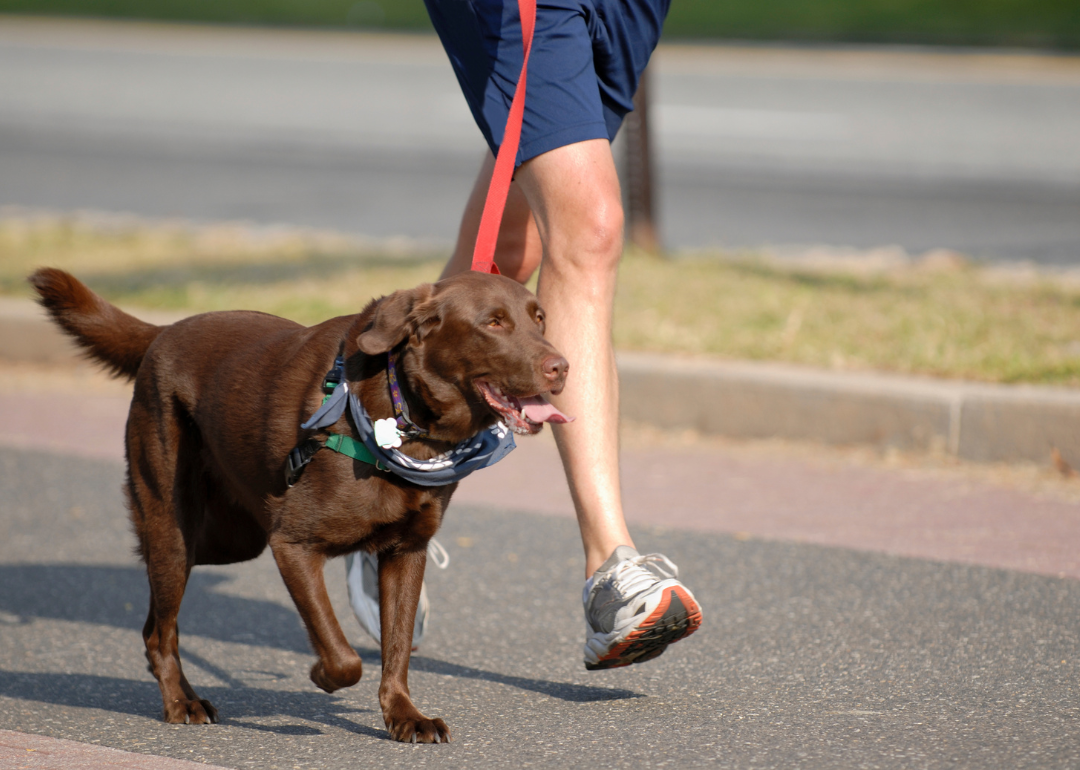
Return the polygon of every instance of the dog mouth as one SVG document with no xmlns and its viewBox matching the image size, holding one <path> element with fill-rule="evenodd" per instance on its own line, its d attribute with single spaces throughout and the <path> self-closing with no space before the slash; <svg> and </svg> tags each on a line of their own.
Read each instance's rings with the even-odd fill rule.
<svg viewBox="0 0 1080 770">
<path fill-rule="evenodd" d="M 564 414 L 553 405 L 541 394 L 530 396 L 515 396 L 506 394 L 497 386 L 484 381 L 477 381 L 476 385 L 488 404 L 499 416 L 502 422 L 516 434 L 531 435 L 539 432 L 545 422 L 558 423 L 572 422 L 574 418 Z"/>
</svg>

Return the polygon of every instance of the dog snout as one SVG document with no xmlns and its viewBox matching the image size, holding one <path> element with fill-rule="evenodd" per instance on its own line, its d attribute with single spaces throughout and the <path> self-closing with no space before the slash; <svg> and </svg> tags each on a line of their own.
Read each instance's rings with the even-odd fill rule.
<svg viewBox="0 0 1080 770">
<path fill-rule="evenodd" d="M 541 369 L 544 376 L 552 385 L 552 391 L 558 393 L 564 385 L 569 367 L 569 363 L 565 358 L 560 355 L 554 355 L 544 359 L 541 365 Z"/>
</svg>

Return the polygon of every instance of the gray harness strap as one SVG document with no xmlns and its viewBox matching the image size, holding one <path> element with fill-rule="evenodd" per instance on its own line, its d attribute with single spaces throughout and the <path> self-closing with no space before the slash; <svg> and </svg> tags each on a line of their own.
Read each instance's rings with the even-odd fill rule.
<svg viewBox="0 0 1080 770">
<path fill-rule="evenodd" d="M 348 408 L 353 418 L 360 441 L 385 468 L 406 481 L 423 486 L 442 486 L 458 482 L 476 470 L 493 465 L 515 448 L 513 433 L 500 422 L 460 443 L 447 452 L 429 460 L 419 460 L 409 456 L 394 448 L 385 448 L 376 443 L 371 419 L 357 397 L 349 390 L 347 381 L 342 377 L 330 396 L 313 416 L 300 427 L 304 429 L 321 429 L 335 424 Z"/>
</svg>

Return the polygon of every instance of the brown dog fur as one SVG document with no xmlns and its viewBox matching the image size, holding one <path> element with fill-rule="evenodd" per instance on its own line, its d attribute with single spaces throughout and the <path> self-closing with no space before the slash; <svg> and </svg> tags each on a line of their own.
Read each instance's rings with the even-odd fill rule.
<svg viewBox="0 0 1080 770">
<path fill-rule="evenodd" d="M 271 315 L 245 311 L 206 313 L 163 327 L 147 324 L 117 309 L 65 272 L 45 267 L 29 278 L 54 320 L 97 360 L 117 374 L 135 380 L 126 436 L 128 505 L 152 592 L 143 635 L 150 669 L 160 684 L 166 722 L 199 724 L 217 721 L 217 709 L 196 694 L 184 676 L 178 650 L 177 615 L 192 566 L 231 563 L 256 558 L 268 544 L 307 630 L 317 658 L 309 675 L 327 693 L 358 682 L 362 663 L 337 623 L 322 579 L 325 559 L 364 549 L 379 553 L 383 673 L 378 697 L 390 736 L 401 741 L 437 742 L 451 739 L 444 721 L 420 714 L 410 699 L 407 677 L 414 620 L 425 567 L 427 542 L 436 533 L 456 485 L 423 488 L 332 451 L 319 451 L 293 489 L 284 484 L 284 464 L 291 448 L 315 433 L 298 427 L 321 405 L 321 381 L 344 344 L 347 380 L 374 420 L 394 416 L 386 377 L 386 352 L 401 345 L 399 379 L 414 422 L 430 431 L 431 439 L 405 441 L 402 452 L 428 459 L 494 423 L 497 417 L 474 384 L 481 378 L 516 396 L 560 392 L 569 365 L 543 337 L 543 313 L 533 295 L 513 281 L 497 276 L 469 273 L 374 300 L 358 315 L 335 318 L 309 328 Z M 357 435 L 347 415 L 329 430 Z"/>
</svg>

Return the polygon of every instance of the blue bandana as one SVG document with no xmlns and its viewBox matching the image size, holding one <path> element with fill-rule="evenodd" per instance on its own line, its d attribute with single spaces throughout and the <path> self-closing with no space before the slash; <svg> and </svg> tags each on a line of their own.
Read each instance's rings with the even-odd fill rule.
<svg viewBox="0 0 1080 770">
<path fill-rule="evenodd" d="M 301 428 L 306 429 L 321 429 L 335 424 L 349 407 L 361 441 L 382 465 L 398 476 L 414 484 L 425 486 L 443 486 L 460 481 L 474 471 L 492 465 L 505 457 L 515 446 L 512 432 L 500 422 L 470 438 L 463 441 L 447 452 L 429 460 L 417 460 L 394 448 L 385 448 L 376 443 L 371 419 L 357 397 L 349 390 L 347 382 L 343 378 L 323 405 Z"/>
</svg>

